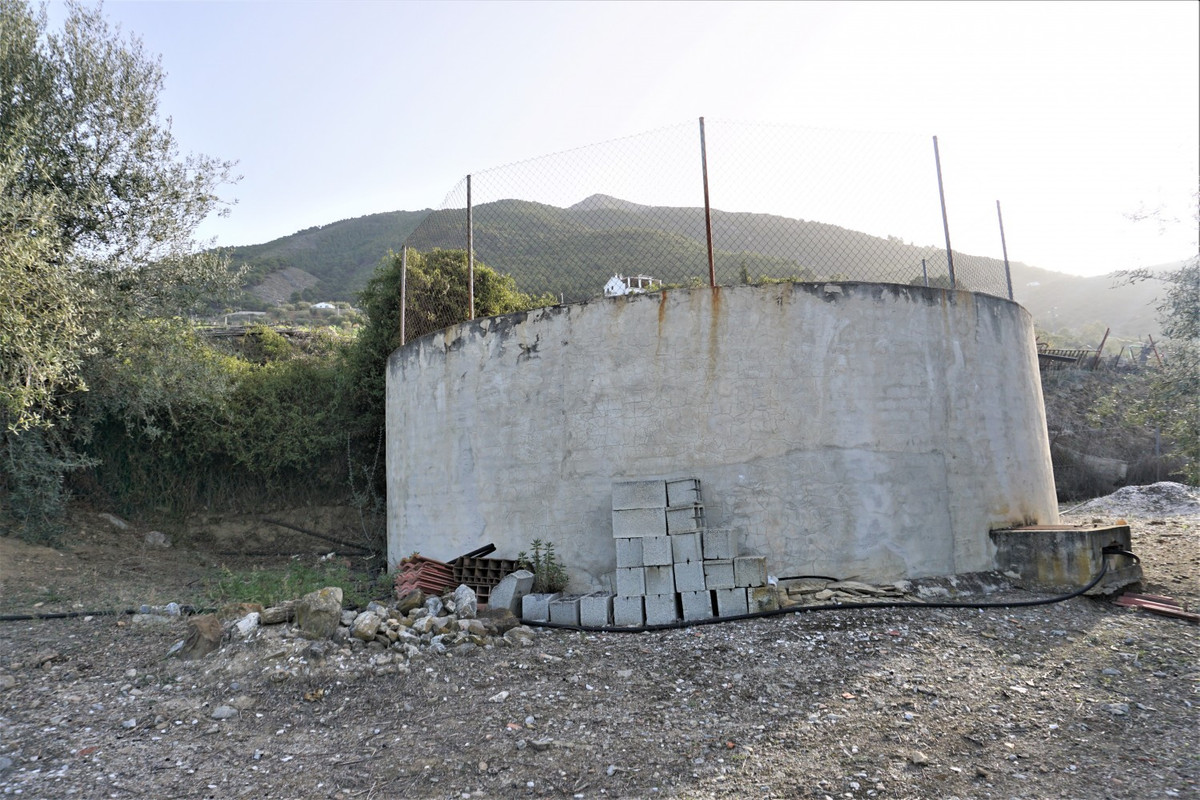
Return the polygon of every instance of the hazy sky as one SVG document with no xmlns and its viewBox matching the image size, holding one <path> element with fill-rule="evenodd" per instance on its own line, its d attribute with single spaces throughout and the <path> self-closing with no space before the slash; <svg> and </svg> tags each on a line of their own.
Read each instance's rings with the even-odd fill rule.
<svg viewBox="0 0 1200 800">
<path fill-rule="evenodd" d="M 206 222 L 200 233 L 226 245 L 260 243 L 315 225 L 382 211 L 436 207 L 465 174 L 694 120 L 767 121 L 815 128 L 907 134 L 926 147 L 936 216 L 936 184 L 929 136 L 938 135 L 955 249 L 999 256 L 994 201 L 1002 201 L 1010 258 L 1046 268 L 1088 275 L 1177 260 L 1197 253 L 1196 197 L 1200 168 L 1200 2 L 951 3 L 487 2 L 110 2 L 103 6 L 107 17 L 161 56 L 168 76 L 162 105 L 184 150 L 237 160 L 243 180 L 226 192 L 238 201 L 228 218 Z M 1126 215 L 1158 209 L 1176 224 L 1131 223 Z M 713 186 L 713 207 L 731 211 L 752 210 Z M 887 209 L 889 192 L 868 185 L 863 191 Z M 763 200 L 787 214 L 786 195 Z M 903 238 L 925 238 L 924 233 L 896 230 Z"/>
</svg>

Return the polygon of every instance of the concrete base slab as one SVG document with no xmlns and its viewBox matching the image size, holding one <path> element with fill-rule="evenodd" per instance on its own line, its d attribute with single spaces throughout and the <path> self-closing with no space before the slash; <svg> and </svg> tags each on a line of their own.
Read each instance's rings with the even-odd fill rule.
<svg viewBox="0 0 1200 800">
<path fill-rule="evenodd" d="M 1131 550 L 1131 533 L 1128 525 L 1088 526 L 1031 526 L 990 531 L 990 536 L 996 547 L 996 566 L 998 570 L 1028 587 L 1052 591 L 1068 591 L 1079 588 L 1092 580 L 1101 569 L 1104 560 L 1103 547 L 1114 544 L 1125 550 Z M 1141 567 L 1125 556 L 1110 557 L 1108 571 L 1102 581 L 1087 593 L 1107 595 L 1142 579 Z"/>
</svg>

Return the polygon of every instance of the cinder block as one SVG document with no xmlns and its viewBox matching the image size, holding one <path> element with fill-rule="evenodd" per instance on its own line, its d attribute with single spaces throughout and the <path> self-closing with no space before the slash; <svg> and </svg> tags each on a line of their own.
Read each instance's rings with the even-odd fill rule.
<svg viewBox="0 0 1200 800">
<path fill-rule="evenodd" d="M 644 601 L 644 596 L 618 596 L 613 599 L 613 616 L 615 625 L 623 627 L 639 627 L 645 624 Z"/>
<path fill-rule="evenodd" d="M 748 557 L 738 557 L 734 559 L 734 571 L 735 585 L 741 587 L 757 587 L 766 585 L 767 573 L 765 557 Z"/>
<path fill-rule="evenodd" d="M 655 536 L 662 536 L 666 531 L 666 526 L 663 508 L 640 508 L 613 510 L 613 532 L 614 538 L 625 538 Z"/>
<path fill-rule="evenodd" d="M 674 563 L 672 555 L 673 551 L 673 537 L 663 536 L 645 537 L 641 538 L 644 565 L 648 567 L 653 566 L 669 566 Z"/>
<path fill-rule="evenodd" d="M 702 557 L 701 536 L 700 531 L 690 533 L 681 533 L 670 536 L 671 548 L 673 563 L 679 563 L 691 561 L 700 561 Z"/>
<path fill-rule="evenodd" d="M 731 529 L 705 529 L 702 533 L 703 559 L 734 559 L 737 555 L 736 532 Z"/>
<path fill-rule="evenodd" d="M 650 625 L 669 624 L 679 621 L 679 613 L 677 605 L 678 594 L 673 593 L 668 594 L 650 595 L 645 596 L 645 610 L 646 624 Z"/>
<path fill-rule="evenodd" d="M 684 533 L 704 529 L 704 513 L 702 505 L 696 504 L 677 508 L 666 508 L 666 527 L 668 534 Z"/>
<path fill-rule="evenodd" d="M 646 594 L 645 567 L 635 567 L 633 568 L 617 568 L 615 572 L 616 576 L 616 594 L 624 596 L 634 596 Z"/>
<path fill-rule="evenodd" d="M 708 619 L 713 618 L 713 602 L 711 593 L 707 590 L 695 592 L 680 592 L 683 620 L 690 621 Z"/>
<path fill-rule="evenodd" d="M 679 592 L 692 591 L 702 591 L 708 588 L 705 582 L 704 567 L 705 562 L 699 561 L 691 561 L 693 562 L 676 563 L 673 567 L 675 575 L 675 590 Z"/>
<path fill-rule="evenodd" d="M 666 497 L 668 506 L 683 506 L 701 503 L 700 482 L 698 478 L 666 480 Z"/>
<path fill-rule="evenodd" d="M 670 594 L 676 591 L 673 566 L 649 566 L 645 568 L 645 595 Z"/>
<path fill-rule="evenodd" d="M 561 593 L 552 594 L 527 594 L 522 599 L 522 619 L 530 621 L 543 622 L 549 621 L 549 604 L 560 597 Z"/>
<path fill-rule="evenodd" d="M 656 508 L 664 509 L 667 505 L 666 484 L 661 480 L 635 480 L 633 481 L 615 481 L 612 486 L 612 510 Z"/>
<path fill-rule="evenodd" d="M 748 613 L 747 588 L 732 588 L 730 589 L 718 589 L 714 591 L 716 602 L 717 616 L 722 617 L 743 615 Z"/>
<path fill-rule="evenodd" d="M 775 587 L 769 586 L 747 588 L 748 613 L 755 613 L 765 611 L 773 611 L 779 609 L 779 601 Z"/>
<path fill-rule="evenodd" d="M 616 547 L 616 564 L 618 568 L 639 567 L 644 566 L 643 555 L 642 537 L 622 538 L 615 539 Z"/>
<path fill-rule="evenodd" d="M 580 598 L 579 610 L 580 624 L 591 627 L 606 627 L 613 625 L 613 613 L 614 599 L 612 594 L 607 592 L 596 592 Z"/>
<path fill-rule="evenodd" d="M 581 597 L 577 595 L 564 595 L 550 602 L 549 606 L 550 622 L 558 624 L 573 625 L 578 626 L 580 622 L 580 603 Z"/>
<path fill-rule="evenodd" d="M 733 589 L 736 585 L 735 580 L 734 561 L 730 559 L 720 559 L 702 561 L 706 586 L 710 589 Z"/>
<path fill-rule="evenodd" d="M 516 614 L 521 610 L 522 599 L 531 591 L 534 580 L 534 574 L 526 570 L 517 570 L 501 579 L 499 583 L 489 592 L 488 603 L 488 608 L 506 608 Z"/>
</svg>

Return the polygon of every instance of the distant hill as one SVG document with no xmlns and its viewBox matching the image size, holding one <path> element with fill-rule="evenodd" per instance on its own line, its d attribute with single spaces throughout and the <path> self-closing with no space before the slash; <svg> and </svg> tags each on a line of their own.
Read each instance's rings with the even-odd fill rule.
<svg viewBox="0 0 1200 800">
<path fill-rule="evenodd" d="M 426 210 L 380 213 L 306 229 L 264 244 L 235 247 L 228 251 L 233 264 L 249 266 L 246 287 L 249 294 L 246 305 L 273 305 L 290 301 L 293 292 L 310 301 L 353 301 L 382 258 L 391 250 L 399 251 L 404 242 L 430 212 Z"/>
<path fill-rule="evenodd" d="M 670 281 L 708 280 L 707 253 L 703 209 L 644 206 L 597 193 L 568 208 L 517 200 L 501 200 L 473 208 L 475 250 L 479 260 L 514 277 L 522 291 L 560 295 L 568 302 L 595 296 L 612 273 L 666 275 Z M 307 300 L 353 300 L 383 256 L 405 243 L 419 250 L 465 247 L 465 212 L 457 210 L 380 213 L 309 229 L 269 243 L 232 249 L 233 261 L 251 266 L 248 288 L 262 305 L 288 301 L 295 292 Z M 808 280 L 874 280 L 903 283 L 920 281 L 922 258 L 935 281 L 946 273 L 944 251 L 937 247 L 908 244 L 894 237 L 882 238 L 820 222 L 769 215 L 713 210 L 712 220 L 717 278 L 724 285 L 738 282 L 743 272 L 753 279 L 797 277 Z M 1040 328 L 1050 331 L 1109 325 L 1116 336 L 1137 340 L 1158 332 L 1154 304 L 1161 287 L 1157 281 L 1118 286 L 1112 277 L 1079 277 L 1014 262 L 1011 266 L 1015 299 L 1029 309 Z M 1005 295 L 1002 261 L 955 253 L 956 273 L 967 288 Z"/>
</svg>

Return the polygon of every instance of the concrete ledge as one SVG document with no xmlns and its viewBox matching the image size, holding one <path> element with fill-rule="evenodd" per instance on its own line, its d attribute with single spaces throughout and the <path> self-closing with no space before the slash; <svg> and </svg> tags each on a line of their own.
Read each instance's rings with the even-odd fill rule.
<svg viewBox="0 0 1200 800">
<path fill-rule="evenodd" d="M 1114 544 L 1125 550 L 1131 550 L 1131 533 L 1128 525 L 1097 526 L 1093 525 L 1076 526 L 1059 525 L 1055 526 L 1031 526 L 990 531 L 990 536 L 996 547 L 996 566 L 998 570 L 1028 587 L 1052 591 L 1069 591 L 1087 584 L 1101 569 L 1104 560 L 1103 547 Z M 1087 594 L 1111 594 L 1142 579 L 1141 567 L 1124 557 L 1113 557 L 1104 579 Z"/>
</svg>

